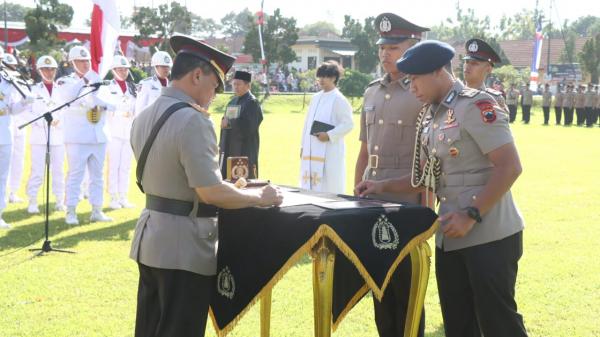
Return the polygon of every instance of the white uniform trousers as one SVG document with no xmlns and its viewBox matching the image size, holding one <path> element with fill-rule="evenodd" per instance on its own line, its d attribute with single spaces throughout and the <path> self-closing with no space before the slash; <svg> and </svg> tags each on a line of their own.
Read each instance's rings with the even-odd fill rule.
<svg viewBox="0 0 600 337">
<path fill-rule="evenodd" d="M 31 147 L 31 171 L 27 186 L 27 194 L 30 201 L 37 202 L 38 191 L 44 181 L 45 171 L 45 159 L 46 145 L 32 144 Z M 50 147 L 50 169 L 52 186 L 52 190 L 57 202 L 64 202 L 65 184 L 64 168 L 65 146 L 63 145 L 54 145 Z"/>
<path fill-rule="evenodd" d="M 127 197 L 131 165 L 133 153 L 129 140 L 116 138 L 113 137 L 108 146 L 108 191 L 110 195 L 118 195 L 122 197 Z"/>
<path fill-rule="evenodd" d="M 81 190 L 81 186 L 84 176 L 86 168 L 89 170 L 90 182 L 90 193 L 89 200 L 92 206 L 98 207 L 102 207 L 103 203 L 103 170 L 106 151 L 106 143 L 99 144 L 66 144 L 66 149 L 68 165 L 68 169 L 66 183 L 66 201 L 65 203 L 67 207 L 76 207 L 79 201 L 79 197 Z"/>
<path fill-rule="evenodd" d="M 8 184 L 9 192 L 15 194 L 19 191 L 23 174 L 25 154 L 25 141 L 26 139 L 25 134 L 21 134 L 13 138 L 13 146 L 9 177 Z"/>
<path fill-rule="evenodd" d="M 6 207 L 6 197 L 7 199 L 6 190 L 10 165 L 12 148 L 12 144 L 1 144 L 0 147 L 0 216 L 2 212 Z"/>
</svg>

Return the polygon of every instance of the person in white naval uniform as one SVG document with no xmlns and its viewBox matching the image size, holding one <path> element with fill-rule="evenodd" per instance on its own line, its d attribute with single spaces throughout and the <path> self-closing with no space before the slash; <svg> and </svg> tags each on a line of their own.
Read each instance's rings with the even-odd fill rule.
<svg viewBox="0 0 600 337">
<path fill-rule="evenodd" d="M 12 116 L 21 113 L 27 109 L 28 105 L 32 102 L 29 91 L 26 87 L 20 87 L 21 92 L 26 96 L 24 98 L 14 85 L 19 85 L 14 81 L 10 82 L 10 79 L 5 78 L 3 74 L 0 78 L 0 229 L 7 229 L 11 226 L 5 222 L 2 217 L 2 213 L 6 206 L 6 188 L 12 153 L 12 143 L 13 139 L 12 130 Z M 3 53 L 2 47 L 0 48 L 0 57 Z"/>
<path fill-rule="evenodd" d="M 65 202 L 67 209 L 65 221 L 70 225 L 79 225 L 76 212 L 84 174 L 86 167 L 89 171 L 90 177 L 90 193 L 89 200 L 92 206 L 91 222 L 99 221 L 108 222 L 113 220 L 102 213 L 103 197 L 103 171 L 108 135 L 105 129 L 106 119 L 106 110 L 113 109 L 112 105 L 102 100 L 95 92 L 75 102 L 63 110 L 64 139 L 68 164 L 68 169 L 66 181 L 66 195 Z M 56 90 L 61 104 L 93 89 L 84 85 L 100 82 L 100 77 L 95 71 L 91 70 L 91 59 L 89 51 L 81 46 L 75 46 L 69 52 L 68 59 L 74 69 L 73 73 L 58 80 Z"/>
<path fill-rule="evenodd" d="M 41 119 L 31 124 L 30 136 L 31 170 L 26 190 L 29 201 L 27 212 L 31 214 L 39 214 L 38 199 L 39 189 L 44 180 L 45 172 L 45 160 L 48 131 L 46 119 Z M 56 199 L 55 210 L 60 211 L 65 211 L 64 200 L 65 187 L 64 164 L 65 153 L 62 116 L 62 111 L 58 110 L 52 114 L 53 119 L 51 123 L 50 138 L 50 165 L 52 181 L 52 191 Z M 35 102 L 31 106 L 31 120 L 58 106 L 57 92 L 54 83 L 58 65 L 52 56 L 44 55 L 37 60 L 36 67 L 42 80 L 30 88 Z"/>
<path fill-rule="evenodd" d="M 138 93 L 135 106 L 135 113 L 137 117 L 143 110 L 151 104 L 160 96 L 162 88 L 168 86 L 169 82 L 168 78 L 173 63 L 170 55 L 166 52 L 162 51 L 157 51 L 152 57 L 151 62 L 151 66 L 154 67 L 155 73 L 152 77 L 149 77 L 140 81 L 138 85 Z"/>
<path fill-rule="evenodd" d="M 18 129 L 18 126 L 23 124 L 27 121 L 26 114 L 20 114 L 13 116 L 11 125 L 13 138 L 11 161 L 9 172 L 8 185 L 9 194 L 8 199 L 9 203 L 20 203 L 24 201 L 17 194 L 20 188 L 25 156 L 24 157 L 25 152 L 26 134 L 24 129 Z M 17 59 L 11 53 L 6 53 L 2 55 L 2 62 L 12 70 L 15 70 L 18 65 Z"/>
<path fill-rule="evenodd" d="M 112 73 L 114 78 L 109 85 L 101 88 L 100 97 L 114 105 L 114 110 L 108 111 L 108 118 L 107 122 L 111 135 L 111 139 L 108 145 L 108 191 L 111 196 L 110 209 L 130 208 L 134 207 L 127 199 L 130 172 L 133 153 L 130 143 L 130 134 L 133 121 L 135 116 L 136 88 L 135 83 L 128 81 L 130 64 L 128 60 L 123 56 L 115 54 L 112 67 Z"/>
</svg>

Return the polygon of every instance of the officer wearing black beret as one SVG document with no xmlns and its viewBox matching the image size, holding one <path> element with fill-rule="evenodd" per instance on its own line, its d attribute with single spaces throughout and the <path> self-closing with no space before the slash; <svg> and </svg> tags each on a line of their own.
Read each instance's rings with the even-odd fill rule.
<svg viewBox="0 0 600 337">
<path fill-rule="evenodd" d="M 409 172 L 409 165 L 415 140 L 415 121 L 422 105 L 410 91 L 410 81 L 407 75 L 397 70 L 395 63 L 407 49 L 416 44 L 429 29 L 412 23 L 397 15 L 390 13 L 382 13 L 375 20 L 375 28 L 379 33 L 377 44 L 379 48 L 378 56 L 381 66 L 385 73 L 383 77 L 370 83 L 364 94 L 363 107 L 361 115 L 360 136 L 361 146 L 355 169 L 355 184 L 365 179 L 381 180 L 401 176 Z M 380 337 L 395 336 L 403 336 L 409 298 L 411 277 L 411 259 L 404 259 L 397 268 L 381 300 L 374 300 L 375 320 Z M 376 195 L 377 198 L 390 201 L 421 204 L 421 196 L 418 191 L 401 195 Z M 422 316 L 419 337 L 424 335 L 424 320 Z"/>
<path fill-rule="evenodd" d="M 358 185 L 355 192 L 362 196 L 374 193 L 405 193 L 412 190 L 432 190 L 437 196 L 441 225 L 436 235 L 436 275 L 446 337 L 518 337 L 527 336 L 522 317 L 518 312 L 514 298 L 518 261 L 522 254 L 522 240 L 523 220 L 511 196 L 510 188 L 522 171 L 520 161 L 509 126 L 508 116 L 490 95 L 483 91 L 467 88 L 447 70 L 447 65 L 455 54 L 451 45 L 437 41 L 424 41 L 409 49 L 397 63 L 398 69 L 411 76 L 411 90 L 425 104 L 417 121 L 417 144 L 415 148 L 412 173 L 401 178 L 382 181 L 367 181 Z"/>
<path fill-rule="evenodd" d="M 220 162 L 222 175 L 224 178 L 228 177 L 227 170 L 227 158 L 244 156 L 248 158 L 248 178 L 254 179 L 258 178 L 259 133 L 259 127 L 263 119 L 262 108 L 254 95 L 250 92 L 251 80 L 251 73 L 244 71 L 236 71 L 232 81 L 233 90 L 235 95 L 227 105 L 226 112 L 221 123 L 220 150 Z"/>
<path fill-rule="evenodd" d="M 465 81 L 468 87 L 476 89 L 484 90 L 494 97 L 494 98 L 502 108 L 508 111 L 503 93 L 494 89 L 487 87 L 485 83 L 487 78 L 492 72 L 495 65 L 502 62 L 501 61 L 500 57 L 490 45 L 483 40 L 474 38 L 467 41 L 465 45 L 466 53 L 463 58 L 464 62 L 463 73 Z"/>
</svg>

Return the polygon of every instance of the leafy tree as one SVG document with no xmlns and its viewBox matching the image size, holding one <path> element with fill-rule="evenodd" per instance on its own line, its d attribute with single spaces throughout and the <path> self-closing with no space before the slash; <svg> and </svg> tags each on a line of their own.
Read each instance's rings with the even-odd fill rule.
<svg viewBox="0 0 600 337">
<path fill-rule="evenodd" d="M 457 1 L 455 9 L 456 9 L 456 15 L 454 19 L 448 18 L 443 22 L 431 28 L 431 31 L 428 36 L 432 39 L 436 39 L 449 42 L 450 43 L 457 43 L 464 42 L 471 38 L 477 38 L 488 39 L 489 35 L 485 32 L 489 32 L 491 27 L 489 15 L 481 18 L 475 15 L 474 9 L 468 8 L 465 13 Z"/>
<path fill-rule="evenodd" d="M 511 84 L 518 86 L 522 83 L 528 83 L 530 75 L 530 69 L 526 68 L 521 70 L 516 69 L 511 65 L 506 65 L 501 67 L 494 69 L 492 75 L 494 76 L 507 86 Z"/>
<path fill-rule="evenodd" d="M 319 21 L 314 23 L 306 25 L 300 31 L 300 35 L 312 36 L 323 37 L 330 35 L 339 35 L 339 33 L 335 26 L 332 23 L 324 21 Z"/>
<path fill-rule="evenodd" d="M 22 21 L 25 16 L 29 10 L 33 9 L 32 8 L 23 6 L 23 5 L 17 3 L 17 4 L 9 2 L 6 2 L 6 17 L 7 21 Z M 3 6 L 1 10 L 4 10 Z M 2 17 L 3 19 L 3 14 Z"/>
<path fill-rule="evenodd" d="M 600 72 L 600 33 L 594 37 L 588 40 L 584 45 L 581 51 L 578 55 L 578 58 L 582 66 L 583 70 L 591 75 L 591 81 L 594 83 L 598 83 L 599 76 Z"/>
<path fill-rule="evenodd" d="M 24 18 L 27 34 L 30 40 L 31 50 L 46 53 L 55 47 L 58 42 L 57 37 L 59 27 L 69 26 L 73 16 L 73 8 L 66 4 L 59 3 L 58 0 L 40 0 L 36 7 L 27 11 Z"/>
<path fill-rule="evenodd" d="M 225 15 L 221 20 L 220 28 L 222 33 L 227 36 L 237 37 L 246 35 L 247 32 L 252 28 L 253 18 L 253 14 L 246 8 L 239 13 L 231 12 Z"/>
<path fill-rule="evenodd" d="M 159 49 L 168 50 L 168 37 L 177 32 L 186 34 L 190 34 L 192 29 L 192 22 L 191 13 L 183 6 L 176 2 L 172 2 L 169 4 L 160 4 L 157 8 L 141 7 L 136 11 L 131 18 L 131 22 L 140 33 L 134 37 L 136 41 L 147 39 L 152 35 L 156 35 L 163 40 Z"/>
<path fill-rule="evenodd" d="M 344 20 L 344 26 L 341 37 L 349 39 L 352 44 L 358 48 L 355 58 L 358 70 L 364 73 L 370 73 L 374 71 L 376 66 L 378 63 L 378 46 L 375 44 L 379 36 L 378 32 L 374 26 L 374 17 L 369 17 L 365 18 L 363 25 L 357 20 L 348 15 L 345 15 Z"/>
<path fill-rule="evenodd" d="M 283 64 L 287 64 L 296 60 L 296 54 L 290 47 L 296 43 L 298 36 L 298 28 L 296 28 L 296 19 L 283 17 L 280 12 L 280 9 L 276 9 L 272 15 L 266 16 L 262 32 L 265 54 L 267 61 L 267 65 L 275 63 Z M 243 49 L 245 53 L 252 55 L 255 60 L 261 60 L 261 52 L 258 31 L 258 26 L 256 22 L 253 22 L 251 27 L 246 36 Z"/>
<path fill-rule="evenodd" d="M 197 15 L 192 13 L 191 15 L 192 25 L 192 31 L 196 34 L 207 37 L 213 37 L 222 29 L 221 25 L 217 23 L 214 19 L 210 18 L 203 18 Z"/>
<path fill-rule="evenodd" d="M 344 76 L 340 81 L 338 86 L 340 90 L 346 97 L 350 97 L 353 104 L 355 98 L 363 95 L 366 88 L 370 81 L 372 81 L 372 77 L 370 75 L 366 74 L 360 72 L 347 69 L 344 74 Z"/>
</svg>

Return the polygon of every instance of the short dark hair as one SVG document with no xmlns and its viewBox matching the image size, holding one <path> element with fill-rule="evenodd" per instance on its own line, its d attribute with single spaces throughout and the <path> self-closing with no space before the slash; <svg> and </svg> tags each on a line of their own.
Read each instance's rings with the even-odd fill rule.
<svg viewBox="0 0 600 337">
<path fill-rule="evenodd" d="M 205 75 L 215 72 L 210 65 L 204 60 L 192 54 L 184 53 L 179 53 L 175 58 L 171 72 L 171 76 L 172 80 L 178 80 L 184 77 L 188 73 L 193 71 L 199 67 Z"/>
<path fill-rule="evenodd" d="M 339 64 L 337 61 L 330 60 L 321 64 L 317 70 L 316 77 L 322 77 L 335 78 L 334 82 L 336 85 L 340 77 L 343 72 L 343 68 Z"/>
</svg>

